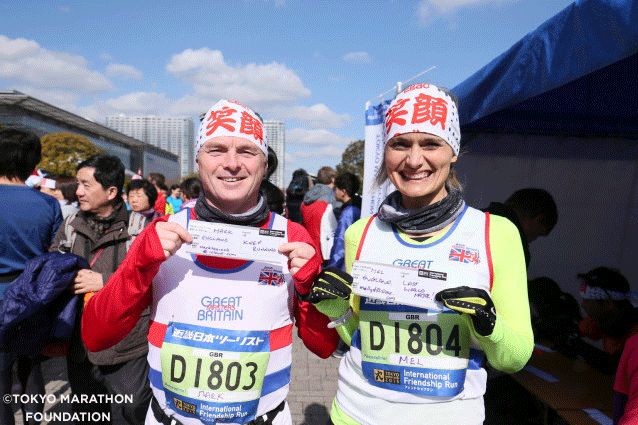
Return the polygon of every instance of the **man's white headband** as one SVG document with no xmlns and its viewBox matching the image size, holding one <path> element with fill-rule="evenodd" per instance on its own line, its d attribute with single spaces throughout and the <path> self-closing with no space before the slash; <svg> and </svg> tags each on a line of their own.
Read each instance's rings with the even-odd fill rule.
<svg viewBox="0 0 638 425">
<path fill-rule="evenodd" d="M 50 189 L 55 189 L 56 187 L 56 180 L 55 180 L 48 178 L 43 178 L 40 182 L 40 187 L 44 187 Z"/>
<path fill-rule="evenodd" d="M 623 292 L 610 290 L 606 290 L 602 288 L 594 286 L 591 286 L 585 283 L 581 283 L 579 290 L 580 290 L 580 294 L 583 299 L 594 300 L 603 300 L 608 299 L 616 301 L 625 300 L 629 300 L 633 297 L 631 292 Z"/>
<path fill-rule="evenodd" d="M 403 134 L 413 132 L 428 133 L 443 138 L 452 148 L 456 156 L 460 152 L 460 126 L 457 106 L 451 97 L 439 87 L 428 84 L 417 84 L 409 87 L 395 97 L 387 110 L 384 121 L 385 137 L 385 144 L 393 137 Z"/>
<path fill-rule="evenodd" d="M 232 136 L 244 138 L 256 144 L 262 151 L 267 159 L 268 153 L 268 144 L 267 137 L 263 129 L 262 121 L 259 118 L 251 109 L 239 103 L 222 99 L 212 106 L 206 114 L 200 125 L 194 153 L 196 159 L 199 151 L 206 141 L 216 137 L 225 136 Z"/>
</svg>

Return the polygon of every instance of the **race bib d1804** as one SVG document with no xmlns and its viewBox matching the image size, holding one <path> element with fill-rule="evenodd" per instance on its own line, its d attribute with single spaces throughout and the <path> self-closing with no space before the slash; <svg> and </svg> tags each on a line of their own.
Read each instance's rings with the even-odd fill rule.
<svg viewBox="0 0 638 425">
<path fill-rule="evenodd" d="M 363 374 L 372 385 L 396 391 L 438 397 L 453 397 L 463 390 L 470 352 L 470 337 L 467 325 L 458 313 L 434 311 L 396 304 L 367 302 L 363 297 L 362 304 L 366 304 L 366 308 L 361 310 L 360 323 L 360 340 Z"/>
</svg>

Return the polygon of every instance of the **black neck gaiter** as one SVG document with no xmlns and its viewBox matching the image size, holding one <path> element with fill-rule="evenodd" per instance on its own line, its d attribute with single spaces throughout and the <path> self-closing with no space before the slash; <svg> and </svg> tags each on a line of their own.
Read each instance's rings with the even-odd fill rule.
<svg viewBox="0 0 638 425">
<path fill-rule="evenodd" d="M 232 214 L 226 213 L 212 206 L 207 202 L 202 194 L 197 200 L 194 208 L 197 219 L 202 221 L 217 222 L 239 225 L 248 226 L 257 226 L 261 224 L 269 218 L 270 211 L 263 195 L 260 192 L 258 202 L 256 206 L 247 212 L 240 214 Z"/>
<path fill-rule="evenodd" d="M 444 228 L 455 220 L 461 213 L 465 206 L 465 202 L 460 191 L 453 189 L 448 191 L 448 195 L 441 200 L 435 203 L 419 209 L 409 210 L 403 206 L 401 194 L 399 191 L 395 191 L 388 195 L 379 208 L 378 217 L 381 221 L 395 225 L 404 232 L 421 235 L 433 232 Z"/>
</svg>

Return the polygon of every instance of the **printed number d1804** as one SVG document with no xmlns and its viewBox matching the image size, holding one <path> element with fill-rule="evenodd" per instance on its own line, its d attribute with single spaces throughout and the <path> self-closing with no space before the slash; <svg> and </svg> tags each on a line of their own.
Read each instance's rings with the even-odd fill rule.
<svg viewBox="0 0 638 425">
<path fill-rule="evenodd" d="M 431 355 L 438 355 L 444 350 L 453 352 L 456 357 L 460 356 L 462 349 L 460 341 L 460 333 L 458 324 L 454 325 L 446 339 L 445 346 L 443 342 L 444 337 L 442 328 L 437 324 L 432 324 L 426 325 L 425 332 L 419 323 L 411 323 L 407 329 L 407 348 L 409 352 L 415 355 L 420 354 L 425 346 L 426 351 Z M 385 344 L 385 329 L 381 322 L 375 321 L 369 321 L 369 333 L 370 349 L 374 351 L 382 350 Z M 394 350 L 397 354 L 404 352 L 401 348 L 402 338 L 401 333 L 405 336 L 406 330 L 400 326 L 401 322 L 394 322 Z"/>
</svg>

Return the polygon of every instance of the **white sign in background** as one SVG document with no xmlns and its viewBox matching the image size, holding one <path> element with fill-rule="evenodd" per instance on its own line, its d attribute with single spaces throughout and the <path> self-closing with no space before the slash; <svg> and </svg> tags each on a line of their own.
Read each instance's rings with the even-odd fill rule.
<svg viewBox="0 0 638 425">
<path fill-rule="evenodd" d="M 374 181 L 379 168 L 383 165 L 384 145 L 384 141 L 383 118 L 390 102 L 389 100 L 367 108 L 366 115 L 364 153 L 364 167 L 361 216 L 366 217 L 377 213 L 379 207 L 382 202 L 389 193 L 395 190 L 394 186 L 388 181 L 378 188 L 374 188 Z"/>
</svg>

